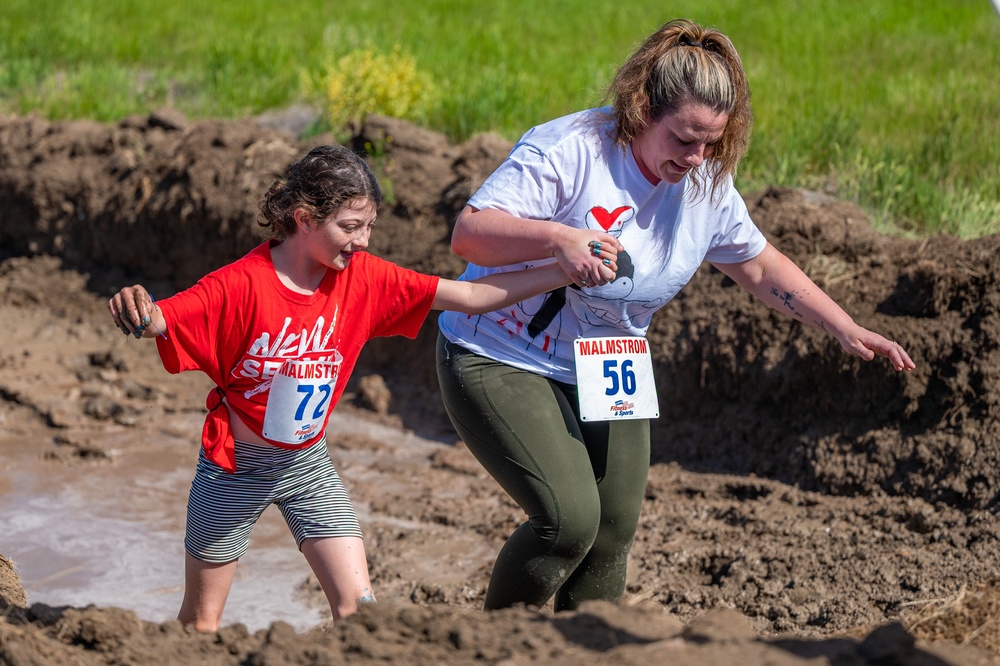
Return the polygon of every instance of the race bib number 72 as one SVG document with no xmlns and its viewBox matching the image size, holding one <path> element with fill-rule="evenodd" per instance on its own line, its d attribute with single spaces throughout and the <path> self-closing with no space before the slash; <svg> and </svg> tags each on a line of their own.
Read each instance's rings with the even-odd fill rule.
<svg viewBox="0 0 1000 666">
<path fill-rule="evenodd" d="M 263 437 L 276 442 L 290 444 L 299 444 L 315 437 L 323 427 L 331 406 L 331 401 L 341 361 L 339 352 L 335 361 L 322 361 L 305 359 L 287 360 L 272 378 L 262 430 Z"/>
<path fill-rule="evenodd" d="M 574 346 L 581 419 L 587 421 L 626 419 L 657 418 L 659 414 L 657 397 L 650 354 L 647 339 L 639 337 L 606 337 L 602 338 L 579 338 L 574 341 Z"/>
</svg>

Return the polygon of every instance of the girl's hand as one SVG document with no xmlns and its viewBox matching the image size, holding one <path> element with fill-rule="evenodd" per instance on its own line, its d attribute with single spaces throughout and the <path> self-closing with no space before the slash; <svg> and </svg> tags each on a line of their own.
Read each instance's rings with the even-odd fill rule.
<svg viewBox="0 0 1000 666">
<path fill-rule="evenodd" d="M 122 289 L 109 300 L 109 309 L 116 326 L 126 335 L 130 334 L 137 338 L 142 337 L 147 327 L 151 325 L 155 306 L 151 297 L 142 285 L 135 285 Z"/>
<path fill-rule="evenodd" d="M 603 286 L 614 280 L 617 272 L 617 254 L 625 250 L 618 239 L 606 233 L 585 229 L 579 229 L 564 227 L 565 231 L 553 253 L 561 268 L 574 283 L 583 287 Z"/>
</svg>

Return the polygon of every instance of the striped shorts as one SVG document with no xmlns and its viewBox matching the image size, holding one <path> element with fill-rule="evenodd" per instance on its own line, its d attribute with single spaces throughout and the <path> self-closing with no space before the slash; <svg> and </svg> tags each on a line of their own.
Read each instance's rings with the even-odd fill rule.
<svg viewBox="0 0 1000 666">
<path fill-rule="evenodd" d="M 272 503 L 278 506 L 300 549 L 303 540 L 309 538 L 352 536 L 362 537 L 360 525 L 347 493 L 333 465 L 325 439 L 309 448 L 292 450 L 237 441 L 235 446 L 236 472 L 231 475 L 207 459 L 201 450 L 188 501 L 185 549 L 190 555 L 203 561 L 221 563 L 239 559 L 248 549 L 250 532 L 264 510 Z"/>
</svg>

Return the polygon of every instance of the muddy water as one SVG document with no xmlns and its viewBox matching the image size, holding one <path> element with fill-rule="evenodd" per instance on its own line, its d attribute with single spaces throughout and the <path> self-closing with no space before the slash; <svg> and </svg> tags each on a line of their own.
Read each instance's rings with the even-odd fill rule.
<svg viewBox="0 0 1000 666">
<path fill-rule="evenodd" d="M 39 602 L 52 606 L 113 606 L 134 610 L 140 618 L 158 622 L 175 618 L 183 593 L 183 535 L 187 495 L 195 467 L 197 452 L 190 440 L 161 432 L 156 441 L 137 447 L 131 441 L 112 462 L 67 463 L 43 459 L 38 453 L 38 438 L 3 439 L 0 471 L 0 551 L 15 561 L 30 604 Z M 251 632 L 282 619 L 301 631 L 323 621 L 321 611 L 298 590 L 311 572 L 276 508 L 270 507 L 252 532 L 250 550 L 242 559 L 224 617 L 224 624 L 244 623 Z M 104 445 L 135 434 L 109 433 L 101 440 Z M 200 422 L 192 422 L 190 432 L 200 431 Z"/>
</svg>

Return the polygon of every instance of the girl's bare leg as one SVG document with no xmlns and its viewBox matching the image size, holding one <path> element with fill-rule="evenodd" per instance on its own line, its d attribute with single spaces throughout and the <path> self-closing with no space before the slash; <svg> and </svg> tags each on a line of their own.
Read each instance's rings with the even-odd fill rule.
<svg viewBox="0 0 1000 666">
<path fill-rule="evenodd" d="M 327 597 L 334 619 L 340 619 L 355 613 L 359 602 L 375 602 L 375 597 L 372 591 L 363 539 L 356 537 L 307 538 L 302 542 L 301 550 L 311 567 Z"/>
<path fill-rule="evenodd" d="M 225 563 L 213 563 L 200 560 L 186 553 L 185 558 L 185 584 L 184 595 L 178 618 L 184 626 L 192 626 L 198 631 L 217 631 L 221 625 L 222 614 L 236 571 L 238 559 Z"/>
</svg>

